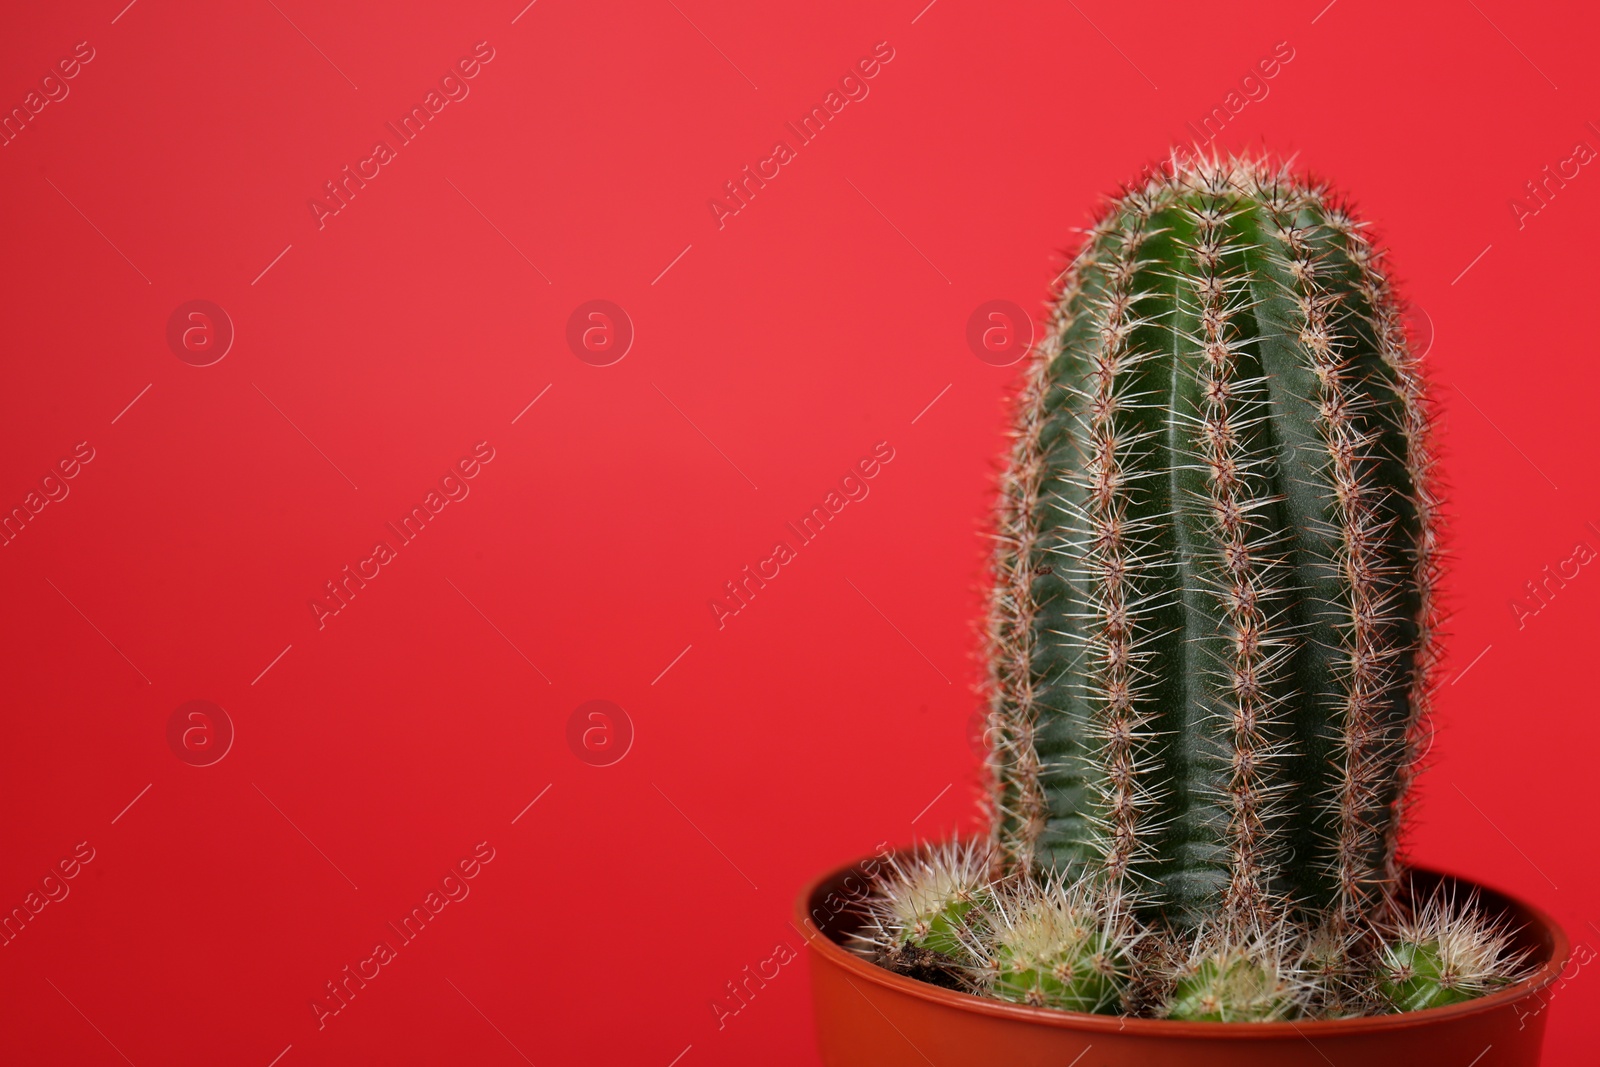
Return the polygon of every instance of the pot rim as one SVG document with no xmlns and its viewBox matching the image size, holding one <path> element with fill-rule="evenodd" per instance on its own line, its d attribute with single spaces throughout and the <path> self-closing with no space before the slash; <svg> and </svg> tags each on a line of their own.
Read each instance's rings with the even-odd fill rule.
<svg viewBox="0 0 1600 1067">
<path fill-rule="evenodd" d="M 1311 1042 L 1314 1037 L 1412 1029 L 1461 1017 L 1492 1013 L 1550 985 L 1564 968 L 1570 953 L 1570 941 L 1561 926 L 1543 910 L 1509 894 L 1458 876 L 1423 867 L 1411 868 L 1494 894 L 1524 911 L 1535 936 L 1541 935 L 1550 945 L 1550 956 L 1529 978 L 1507 988 L 1457 1004 L 1395 1014 L 1331 1020 L 1290 1020 L 1252 1023 L 1196 1022 L 1092 1014 L 1027 1006 L 945 989 L 888 971 L 848 951 L 815 926 L 810 914 L 812 899 L 823 884 L 851 873 L 882 854 L 874 853 L 844 867 L 828 871 L 808 881 L 796 898 L 794 924 L 806 943 L 831 964 L 842 969 L 853 986 L 855 978 L 921 1000 L 955 1010 L 1062 1029 L 1127 1033 L 1135 1035 L 1227 1040 L 1244 1039 L 1278 1040 L 1297 1035 Z"/>
</svg>

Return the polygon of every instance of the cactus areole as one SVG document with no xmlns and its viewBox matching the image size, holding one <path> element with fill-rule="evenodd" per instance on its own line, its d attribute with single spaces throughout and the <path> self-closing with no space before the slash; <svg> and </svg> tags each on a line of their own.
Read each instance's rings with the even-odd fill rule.
<svg viewBox="0 0 1600 1067">
<path fill-rule="evenodd" d="M 1029 876 L 1049 871 L 1094 875 L 1144 918 L 1184 932 L 1209 924 L 1251 928 L 1286 917 L 1337 931 L 1357 928 L 1387 902 L 1430 686 L 1436 557 L 1427 400 L 1382 260 L 1360 221 L 1318 186 L 1250 160 L 1177 166 L 1121 196 L 1099 220 L 1061 279 L 1049 332 L 1025 371 L 1002 493 L 988 638 L 993 839 L 1007 870 Z"/>
</svg>

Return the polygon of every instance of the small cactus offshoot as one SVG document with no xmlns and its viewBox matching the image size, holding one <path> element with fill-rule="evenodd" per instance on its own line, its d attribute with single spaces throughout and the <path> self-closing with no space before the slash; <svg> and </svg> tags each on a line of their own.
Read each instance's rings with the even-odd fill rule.
<svg viewBox="0 0 1600 1067">
<path fill-rule="evenodd" d="M 1453 897 L 1437 891 L 1415 917 L 1400 921 L 1382 947 L 1378 967 L 1378 991 L 1392 1011 L 1413 1011 L 1463 1002 L 1515 982 L 1526 972 L 1526 954 L 1514 951 L 1510 932 L 1504 925 L 1485 919 L 1479 912 L 1475 895 L 1458 905 Z"/>
<path fill-rule="evenodd" d="M 1024 368 L 1008 462 L 1001 477 L 986 648 L 992 853 L 953 844 L 906 860 L 877 881 L 865 935 L 886 966 L 1020 1003 L 1222 1022 L 1342 1017 L 1447 1004 L 1518 980 L 1523 970 L 1509 932 L 1484 916 L 1476 901 L 1412 903 L 1400 851 L 1437 673 L 1438 512 L 1427 385 L 1381 250 L 1347 203 L 1323 186 L 1263 160 L 1180 155 L 1110 203 L 1060 277 L 1048 331 Z"/>
<path fill-rule="evenodd" d="M 993 905 L 984 934 L 968 951 L 982 963 L 990 991 L 995 997 L 1034 1006 L 1089 1013 L 1119 1013 L 1131 970 L 1131 944 L 1089 886 L 1064 884 L 1058 877 L 1039 883 L 1028 881 L 992 895 Z"/>
<path fill-rule="evenodd" d="M 859 947 L 891 970 L 950 988 L 967 988 L 973 984 L 973 958 L 967 949 L 975 929 L 985 928 L 992 899 L 992 851 L 985 842 L 952 842 L 909 856 L 888 856 L 887 870 L 876 877 L 866 908 L 866 922 L 857 936 Z"/>
<path fill-rule="evenodd" d="M 952 842 L 911 857 L 889 856 L 889 872 L 875 883 L 878 891 L 872 899 L 868 934 L 878 945 L 908 944 L 923 950 L 958 958 L 962 950 L 962 934 L 977 908 L 981 916 L 990 899 L 991 851 L 979 842 Z"/>
<path fill-rule="evenodd" d="M 1243 935 L 1199 936 L 1177 970 L 1165 1013 L 1170 1018 L 1187 1021 L 1238 1022 L 1262 1022 L 1301 1017 L 1313 986 L 1293 963 L 1298 933 L 1284 924 L 1270 929 L 1249 931 Z"/>
</svg>

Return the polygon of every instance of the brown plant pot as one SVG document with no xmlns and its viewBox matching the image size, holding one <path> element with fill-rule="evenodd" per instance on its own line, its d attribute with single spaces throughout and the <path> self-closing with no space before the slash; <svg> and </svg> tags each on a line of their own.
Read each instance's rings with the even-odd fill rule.
<svg viewBox="0 0 1600 1067">
<path fill-rule="evenodd" d="M 866 890 L 865 861 L 820 877 L 802 890 L 796 905 L 796 923 L 809 947 L 817 1036 L 826 1067 L 1214 1067 L 1371 1067 L 1441 1065 L 1449 1067 L 1537 1067 L 1546 1020 L 1544 991 L 1559 975 L 1570 949 L 1562 928 L 1540 910 L 1488 889 L 1479 889 L 1484 908 L 1507 917 L 1518 929 L 1519 947 L 1529 947 L 1538 972 L 1520 984 L 1465 1003 L 1402 1014 L 1344 1020 L 1261 1023 L 1194 1023 L 1084 1014 L 1032 1008 L 947 990 L 887 971 L 841 947 L 861 923 L 853 904 Z M 1433 872 L 1416 871 L 1417 887 L 1425 892 L 1441 881 L 1470 891 L 1472 884 Z"/>
</svg>

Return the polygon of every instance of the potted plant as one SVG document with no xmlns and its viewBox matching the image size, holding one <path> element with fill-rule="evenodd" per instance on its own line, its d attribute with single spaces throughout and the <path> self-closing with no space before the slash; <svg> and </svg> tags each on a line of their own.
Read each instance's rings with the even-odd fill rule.
<svg viewBox="0 0 1600 1067">
<path fill-rule="evenodd" d="M 1449 1064 L 1464 1067 L 1537 1064 L 1544 1017 L 1538 996 L 1564 965 L 1568 941 L 1551 919 L 1523 903 L 1404 863 L 1401 850 L 1437 666 L 1438 523 L 1426 385 L 1380 252 L 1349 208 L 1321 186 L 1262 160 L 1176 158 L 1105 210 L 1059 281 L 1049 332 L 1027 363 L 1000 493 L 986 649 L 990 780 L 987 839 L 882 854 L 816 880 L 800 896 L 797 918 L 808 940 L 821 1051 L 828 1065 L 1312 1065 Z"/>
</svg>

